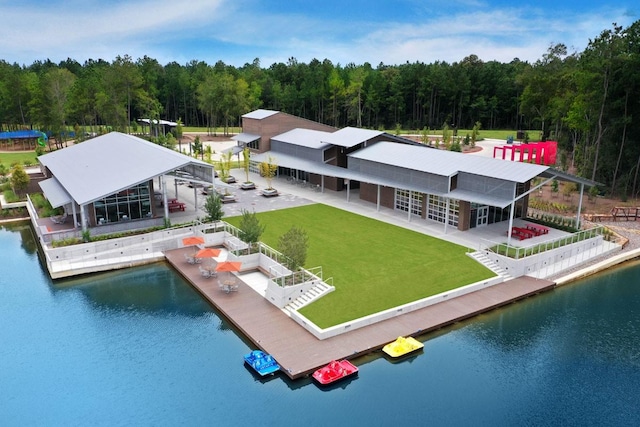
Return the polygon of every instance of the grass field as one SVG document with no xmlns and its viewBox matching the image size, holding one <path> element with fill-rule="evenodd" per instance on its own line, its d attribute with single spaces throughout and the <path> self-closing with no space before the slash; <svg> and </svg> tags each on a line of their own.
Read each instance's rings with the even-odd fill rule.
<svg viewBox="0 0 640 427">
<path fill-rule="evenodd" d="M 25 161 L 29 161 L 31 165 L 37 163 L 37 157 L 35 152 L 19 152 L 15 153 L 11 152 L 0 152 L 0 163 L 5 165 L 8 170 L 13 164 L 18 163 L 24 165 Z"/>
<path fill-rule="evenodd" d="M 333 276 L 336 291 L 303 308 L 300 312 L 321 327 L 325 328 L 364 316 L 492 277 L 493 273 L 465 255 L 464 247 L 372 219 L 320 204 L 306 206 L 256 214 L 266 229 L 261 240 L 277 249 L 278 238 L 294 224 L 304 229 L 310 238 L 306 267 L 322 266 L 325 279 Z M 240 216 L 224 219 L 235 226 L 239 224 Z"/>
</svg>

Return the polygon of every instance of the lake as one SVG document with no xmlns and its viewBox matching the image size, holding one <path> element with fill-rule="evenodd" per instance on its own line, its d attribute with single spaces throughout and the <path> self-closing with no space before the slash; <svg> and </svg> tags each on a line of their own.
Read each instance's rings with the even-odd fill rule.
<svg viewBox="0 0 640 427">
<path fill-rule="evenodd" d="M 378 352 L 354 360 L 360 369 L 359 377 L 323 391 L 308 379 L 291 381 L 282 374 L 260 380 L 244 365 L 242 357 L 253 347 L 173 270 L 165 263 L 52 282 L 38 258 L 37 246 L 28 223 L 0 226 L 0 420 L 1 426 L 64 425 L 147 426 L 377 425 L 406 424 L 429 425 L 537 425 L 640 425 L 640 265 L 633 263 L 420 337 L 426 346 L 419 355 L 393 364 Z"/>
</svg>

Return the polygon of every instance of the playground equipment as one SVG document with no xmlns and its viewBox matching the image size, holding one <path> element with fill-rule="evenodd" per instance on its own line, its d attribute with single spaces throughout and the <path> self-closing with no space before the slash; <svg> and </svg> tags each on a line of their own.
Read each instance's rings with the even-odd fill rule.
<svg viewBox="0 0 640 427">
<path fill-rule="evenodd" d="M 46 134 L 42 132 L 40 132 L 41 136 L 39 137 L 37 141 L 38 143 L 41 147 L 45 147 L 48 140 L 48 138 Z"/>
</svg>

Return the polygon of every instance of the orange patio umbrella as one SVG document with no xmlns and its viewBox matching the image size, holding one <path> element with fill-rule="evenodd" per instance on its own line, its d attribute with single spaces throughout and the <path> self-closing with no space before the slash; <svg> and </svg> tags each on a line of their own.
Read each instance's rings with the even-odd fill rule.
<svg viewBox="0 0 640 427">
<path fill-rule="evenodd" d="M 192 237 L 186 237 L 182 239 L 182 242 L 184 246 L 189 246 L 201 244 L 204 244 L 204 238 L 195 236 L 190 236 Z"/>
<path fill-rule="evenodd" d="M 205 248 L 200 250 L 195 254 L 196 259 L 197 258 L 214 258 L 218 256 L 221 252 L 221 250 L 216 248 Z"/>
<path fill-rule="evenodd" d="M 220 262 L 216 267 L 216 271 L 221 272 L 236 272 L 240 271 L 241 266 L 242 262 L 225 261 L 224 262 Z"/>
<path fill-rule="evenodd" d="M 225 281 L 230 282 L 232 272 L 236 272 L 240 271 L 241 266 L 242 262 L 225 261 L 217 264 L 216 269 L 217 272 L 227 272 L 228 276 L 227 280 Z"/>
</svg>

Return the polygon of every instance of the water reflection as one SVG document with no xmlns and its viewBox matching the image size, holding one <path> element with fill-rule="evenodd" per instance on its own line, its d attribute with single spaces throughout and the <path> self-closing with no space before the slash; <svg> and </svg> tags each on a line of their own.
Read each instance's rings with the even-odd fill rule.
<svg viewBox="0 0 640 427">
<path fill-rule="evenodd" d="M 534 370 L 550 373 L 554 372 L 561 378 L 573 377 L 578 366 L 591 374 L 594 384 L 612 386 L 619 375 L 639 375 L 632 371 L 640 367 L 640 293 L 637 286 L 640 281 L 640 269 L 637 262 L 611 271 L 588 278 L 580 282 L 560 287 L 551 292 L 528 299 L 470 321 L 465 329 L 465 340 L 471 340 L 479 360 L 506 360 L 513 370 L 514 366 L 535 377 Z"/>
<path fill-rule="evenodd" d="M 37 252 L 38 248 L 37 243 L 33 237 L 33 232 L 29 221 L 18 221 L 16 222 L 12 222 L 0 224 L 0 230 L 7 230 L 7 231 L 19 233 L 20 236 L 21 246 L 27 254 L 33 254 Z"/>
<path fill-rule="evenodd" d="M 163 262 L 150 265 L 74 278 L 58 280 L 52 284 L 55 293 L 78 292 L 93 306 L 102 310 L 132 310 L 164 316 L 177 314 L 196 317 L 212 312 L 211 308 L 192 287 Z"/>
</svg>

